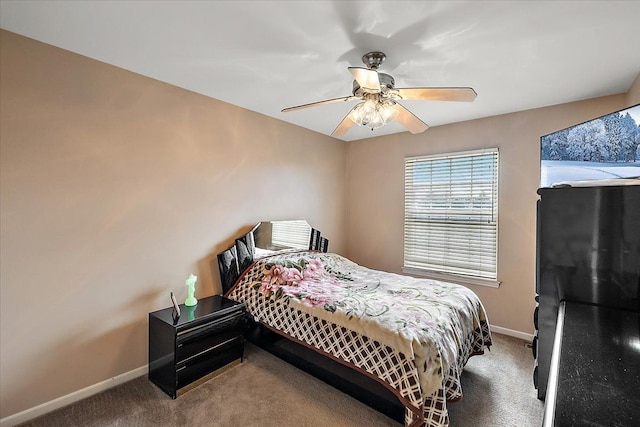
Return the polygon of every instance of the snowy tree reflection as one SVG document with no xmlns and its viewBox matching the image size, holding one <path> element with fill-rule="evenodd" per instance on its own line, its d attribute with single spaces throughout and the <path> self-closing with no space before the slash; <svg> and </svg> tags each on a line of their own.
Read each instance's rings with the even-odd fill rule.
<svg viewBox="0 0 640 427">
<path fill-rule="evenodd" d="M 627 111 L 625 114 L 615 113 L 563 130 L 542 137 L 541 160 L 562 160 L 600 162 L 633 162 L 640 161 L 640 127 Z"/>
</svg>

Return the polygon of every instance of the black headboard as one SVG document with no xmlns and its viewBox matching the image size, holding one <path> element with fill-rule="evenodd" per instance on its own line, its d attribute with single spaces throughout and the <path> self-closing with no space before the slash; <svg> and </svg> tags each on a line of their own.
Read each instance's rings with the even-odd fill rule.
<svg viewBox="0 0 640 427">
<path fill-rule="evenodd" d="M 286 249 L 300 249 L 319 250 L 327 253 L 329 241 L 321 235 L 320 231 L 313 228 L 304 220 L 296 220 L 294 221 L 271 221 L 258 223 L 247 233 L 235 239 L 234 245 L 217 255 L 223 294 L 226 294 L 235 283 L 243 272 L 251 265 L 256 257 L 256 250 L 275 251 Z"/>
</svg>

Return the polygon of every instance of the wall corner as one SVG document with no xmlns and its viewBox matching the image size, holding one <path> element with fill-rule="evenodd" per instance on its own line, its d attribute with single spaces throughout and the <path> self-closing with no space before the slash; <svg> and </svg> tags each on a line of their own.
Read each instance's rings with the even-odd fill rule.
<svg viewBox="0 0 640 427">
<path fill-rule="evenodd" d="M 640 74 L 639 72 L 629 89 L 626 96 L 626 103 L 629 107 L 640 103 Z"/>
</svg>

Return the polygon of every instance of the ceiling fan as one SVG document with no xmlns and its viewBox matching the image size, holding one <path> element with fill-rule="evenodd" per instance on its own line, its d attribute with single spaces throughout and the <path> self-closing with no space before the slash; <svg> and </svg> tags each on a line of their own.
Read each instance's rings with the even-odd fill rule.
<svg viewBox="0 0 640 427">
<path fill-rule="evenodd" d="M 397 101 L 410 100 L 455 101 L 472 102 L 478 94 L 470 87 L 434 87 L 412 88 L 394 88 L 395 82 L 392 76 L 377 71 L 386 57 L 384 53 L 375 51 L 365 54 L 361 59 L 367 67 L 347 67 L 354 78 L 352 96 L 342 97 L 286 108 L 281 112 L 288 112 L 321 105 L 346 101 L 357 100 L 361 101 L 350 111 L 332 133 L 331 136 L 342 136 L 355 124 L 368 127 L 373 130 L 396 120 L 413 134 L 424 132 L 429 126 L 404 107 Z"/>
</svg>

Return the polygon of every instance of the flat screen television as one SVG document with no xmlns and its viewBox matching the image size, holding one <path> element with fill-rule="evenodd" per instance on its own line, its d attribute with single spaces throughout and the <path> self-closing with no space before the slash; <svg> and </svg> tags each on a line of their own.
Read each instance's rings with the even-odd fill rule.
<svg viewBox="0 0 640 427">
<path fill-rule="evenodd" d="M 541 137 L 541 167 L 540 188 L 567 185 L 605 185 L 609 183 L 615 185 L 640 184 L 640 104 L 638 104 L 552 133 Z"/>
</svg>

